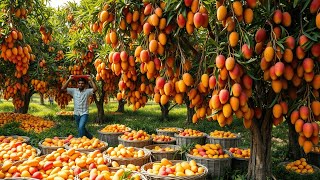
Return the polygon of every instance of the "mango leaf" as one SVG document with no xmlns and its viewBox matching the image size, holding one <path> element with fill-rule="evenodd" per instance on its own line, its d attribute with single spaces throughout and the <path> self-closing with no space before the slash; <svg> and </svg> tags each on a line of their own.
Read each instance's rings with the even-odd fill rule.
<svg viewBox="0 0 320 180">
<path fill-rule="evenodd" d="M 317 41 L 317 38 L 315 38 L 309 34 L 305 32 L 302 33 L 310 39 L 314 41 Z"/>
<path fill-rule="evenodd" d="M 217 81 L 219 78 L 219 73 L 220 75 L 219 71 L 216 70 L 214 75 L 215 75 Z"/>
<path fill-rule="evenodd" d="M 244 65 L 245 64 L 249 64 L 257 60 L 257 58 L 251 58 L 250 60 L 243 62 L 245 61 L 238 61 L 239 63 Z"/>
<path fill-rule="evenodd" d="M 127 179 L 132 172 L 131 170 L 128 171 L 127 169 L 120 178 L 121 179 Z"/>
<path fill-rule="evenodd" d="M 276 43 L 283 51 L 285 49 L 283 45 L 284 44 L 281 44 L 278 40 Z"/>
<path fill-rule="evenodd" d="M 305 31 L 303 32 L 312 32 L 317 29 L 319 29 L 317 27 L 313 27 L 313 28 L 308 29 Z"/>
<path fill-rule="evenodd" d="M 175 10 L 177 10 L 181 7 L 181 3 L 184 1 L 179 1 L 181 2 L 177 4 L 175 8 Z"/>
<path fill-rule="evenodd" d="M 310 50 L 314 43 L 310 41 L 306 43 L 305 43 L 303 47 L 307 50 L 306 51 Z"/>
<path fill-rule="evenodd" d="M 186 9 L 183 9 L 182 14 L 184 17 L 185 19 L 187 16 L 187 14 Z"/>
<path fill-rule="evenodd" d="M 320 37 L 320 33 L 316 31 L 313 31 L 312 33 L 313 37 L 319 38 Z"/>
<path fill-rule="evenodd" d="M 216 52 L 206 52 L 206 53 L 208 56 L 214 54 L 216 54 Z"/>
<path fill-rule="evenodd" d="M 286 41 L 287 37 L 285 37 L 287 35 L 285 35 L 284 34 L 284 38 L 278 40 L 276 41 L 282 44 Z"/>
<path fill-rule="evenodd" d="M 219 45 L 215 40 L 211 39 L 210 42 L 211 43 L 215 46 L 218 47 Z"/>
<path fill-rule="evenodd" d="M 210 1 L 211 2 L 207 1 L 202 1 L 202 3 L 209 6 L 212 5 L 212 2 Z"/>
<path fill-rule="evenodd" d="M 304 5 L 301 11 L 301 13 L 305 11 L 306 7 L 309 5 L 311 0 L 307 0 Z"/>
<path fill-rule="evenodd" d="M 208 118 L 213 117 L 215 115 L 220 111 L 216 110 L 213 112 L 212 113 L 212 114 L 205 117 Z"/>
<path fill-rule="evenodd" d="M 248 70 L 246 71 L 249 76 L 253 79 L 258 81 L 261 80 L 261 79 L 254 76 L 254 74 L 255 74 L 257 73 L 253 72 L 253 70 L 246 69 Z"/>
<path fill-rule="evenodd" d="M 300 0 L 294 0 L 293 8 L 294 6 L 294 9 L 297 5 L 299 1 Z"/>
<path fill-rule="evenodd" d="M 171 0 L 169 0 L 167 3 L 166 7 L 165 8 L 166 13 L 168 11 L 171 6 L 172 8 L 171 4 Z"/>
<path fill-rule="evenodd" d="M 171 13 L 167 16 L 169 16 L 167 22 L 166 26 L 168 26 L 173 18 L 175 16 Z"/>
<path fill-rule="evenodd" d="M 280 26 L 281 30 L 281 37 L 286 37 L 286 29 L 282 26 Z"/>
<path fill-rule="evenodd" d="M 176 34 L 180 34 L 179 33 L 181 29 L 182 28 L 178 28 L 178 29 L 173 36 L 176 37 L 178 35 Z"/>
<path fill-rule="evenodd" d="M 244 41 L 245 43 L 250 45 L 250 40 L 249 39 L 251 38 L 249 38 L 247 33 L 242 34 L 244 35 Z"/>
<path fill-rule="evenodd" d="M 271 4 L 270 0 L 268 0 L 267 5 L 267 13 L 270 14 L 271 10 Z"/>
<path fill-rule="evenodd" d="M 297 100 L 293 101 L 291 104 L 290 102 L 290 106 L 288 107 L 290 107 L 287 114 L 290 114 L 295 110 L 302 105 L 303 105 L 303 101 L 298 100 L 300 101 L 298 101 Z"/>
<path fill-rule="evenodd" d="M 278 100 L 280 96 L 280 93 L 278 93 L 272 102 L 268 107 L 268 108 L 272 108 L 276 103 Z"/>
<path fill-rule="evenodd" d="M 234 53 L 234 56 L 238 58 L 241 58 L 241 55 L 237 53 Z"/>
</svg>

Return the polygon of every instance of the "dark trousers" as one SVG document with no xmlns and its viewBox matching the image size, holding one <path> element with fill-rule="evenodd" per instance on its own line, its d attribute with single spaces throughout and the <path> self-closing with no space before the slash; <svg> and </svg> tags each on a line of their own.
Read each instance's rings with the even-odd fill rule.
<svg viewBox="0 0 320 180">
<path fill-rule="evenodd" d="M 77 136 L 81 137 L 86 136 L 86 137 L 91 139 L 92 137 L 92 136 L 88 131 L 85 126 L 88 120 L 88 116 L 90 115 L 87 114 L 85 114 L 80 116 L 78 115 L 74 115 L 74 117 L 76 121 L 78 129 L 78 131 L 79 135 Z"/>
</svg>

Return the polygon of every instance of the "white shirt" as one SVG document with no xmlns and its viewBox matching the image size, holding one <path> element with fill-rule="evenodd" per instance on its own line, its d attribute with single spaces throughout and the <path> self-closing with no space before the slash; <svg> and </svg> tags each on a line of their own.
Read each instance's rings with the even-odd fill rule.
<svg viewBox="0 0 320 180">
<path fill-rule="evenodd" d="M 77 88 L 67 88 L 67 93 L 69 94 L 73 97 L 74 101 L 74 115 L 78 115 L 80 116 L 85 114 L 89 114 L 89 95 L 90 97 L 93 93 L 93 89 L 92 88 L 88 89 L 85 89 L 81 91 Z"/>
</svg>

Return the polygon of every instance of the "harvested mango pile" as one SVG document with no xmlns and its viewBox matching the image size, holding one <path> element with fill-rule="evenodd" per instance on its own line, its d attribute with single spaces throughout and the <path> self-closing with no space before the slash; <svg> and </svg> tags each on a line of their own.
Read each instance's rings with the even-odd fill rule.
<svg viewBox="0 0 320 180">
<path fill-rule="evenodd" d="M 26 159 L 31 158 L 31 159 L 37 156 L 37 150 L 30 145 L 21 142 L 17 140 L 13 140 L 9 143 L 0 143 L 0 164 L 4 163 L 8 161 L 10 162 L 13 161 L 17 161 Z"/>
<path fill-rule="evenodd" d="M 113 132 L 123 132 L 130 131 L 130 128 L 125 126 L 126 125 L 120 124 L 110 124 L 112 125 L 108 125 L 104 127 L 101 131 L 102 132 L 108 133 Z"/>
<path fill-rule="evenodd" d="M 236 138 L 237 136 L 236 134 L 229 131 L 225 132 L 226 131 L 220 131 L 216 130 L 210 133 L 211 138 L 212 137 L 219 138 Z"/>
<path fill-rule="evenodd" d="M 305 158 L 302 158 L 293 162 L 288 163 L 285 167 L 288 171 L 290 171 L 302 174 L 306 174 L 306 173 L 310 174 L 314 173 L 314 170 L 312 166 L 307 163 Z"/>
<path fill-rule="evenodd" d="M 160 161 L 162 162 L 153 163 L 152 168 L 148 169 L 146 169 L 147 173 L 155 175 L 166 176 L 191 176 L 203 174 L 205 171 L 205 169 L 197 164 L 196 161 L 193 160 L 189 161 L 183 161 L 175 164 L 167 159 L 165 158 L 164 158 Z"/>
<path fill-rule="evenodd" d="M 17 122 L 21 123 L 20 124 L 20 128 L 25 131 L 33 131 L 37 133 L 41 133 L 43 131 L 47 130 L 51 128 L 55 125 L 53 121 L 42 119 L 44 118 L 34 116 L 29 114 L 9 113 L 0 113 L 0 127 L 8 123 Z"/>
<path fill-rule="evenodd" d="M 24 142 L 27 140 L 25 139 L 21 136 L 17 136 L 15 137 L 11 136 L 5 137 L 7 136 L 0 136 L 0 144 L 3 143 L 10 143 L 11 141 Z"/>
<path fill-rule="evenodd" d="M 74 149 L 67 150 L 60 148 L 51 153 L 40 157 L 34 157 L 22 162 L 16 164 L 11 161 L 7 161 L 1 166 L 0 171 L 0 178 L 20 177 L 51 180 L 58 179 L 89 179 L 89 177 L 97 177 L 91 179 L 120 179 L 121 176 L 123 180 L 136 179 L 141 179 L 139 174 L 132 173 L 123 169 L 113 171 L 109 170 L 107 163 L 109 163 L 103 158 L 103 154 L 98 150 L 87 154 L 79 152 Z M 140 167 L 135 166 L 131 164 L 126 167 L 129 169 L 139 170 Z"/>
<path fill-rule="evenodd" d="M 72 116 L 73 115 L 73 111 L 59 111 L 61 112 L 57 112 L 56 115 L 60 115 L 65 116 L 63 115 L 68 116 Z"/>
</svg>

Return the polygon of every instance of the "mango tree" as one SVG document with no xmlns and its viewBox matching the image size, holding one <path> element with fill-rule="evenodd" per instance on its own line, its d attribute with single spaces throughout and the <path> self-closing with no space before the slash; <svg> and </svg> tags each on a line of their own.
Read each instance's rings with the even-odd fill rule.
<svg viewBox="0 0 320 180">
<path fill-rule="evenodd" d="M 129 103 L 134 104 L 134 109 L 141 107 L 141 96 L 153 94 L 155 101 L 165 105 L 171 97 L 175 97 L 176 101 L 182 102 L 184 96 L 189 108 L 195 108 L 196 112 L 191 120 L 195 122 L 206 117 L 218 121 L 220 126 L 230 125 L 235 117 L 243 120 L 244 126 L 251 131 L 251 156 L 248 173 L 248 179 L 265 179 L 271 176 L 271 134 L 273 125 L 277 125 L 290 116 L 291 122 L 299 134 L 299 141 L 305 152 L 310 152 L 313 145 L 318 144 L 318 126 L 314 121 L 319 119 L 319 56 L 318 52 L 319 24 L 315 15 L 319 8 L 318 1 L 271 2 L 267 1 L 258 2 L 254 0 L 238 1 L 216 1 L 216 8 L 212 7 L 212 1 L 184 0 L 186 1 L 156 1 L 130 2 L 114 1 L 106 4 L 99 15 L 100 22 L 92 26 L 93 30 L 97 30 L 101 27 L 107 27 L 105 41 L 113 47 L 114 52 L 110 53 L 108 59 L 112 71 L 117 75 L 121 75 L 122 80 L 118 83 L 122 98 L 127 98 Z M 150 92 L 150 83 L 155 85 L 154 91 Z"/>
<path fill-rule="evenodd" d="M 17 2 L 3 1 L 0 8 L 2 9 L 1 16 L 0 39 L 1 37 L 1 56 L 0 60 L 1 72 L 1 89 L 6 100 L 11 98 L 16 112 L 21 113 L 27 113 L 31 96 L 34 94 L 35 90 L 41 90 L 43 94 L 44 92 L 46 84 L 44 81 L 39 81 L 42 72 L 38 71 L 41 65 L 44 57 L 48 56 L 48 52 L 43 45 L 48 43 L 52 40 L 50 34 L 45 35 L 39 30 L 41 23 L 44 23 L 47 11 L 45 5 L 40 1 L 29 1 Z"/>
<path fill-rule="evenodd" d="M 105 32 L 105 42 L 113 47 L 113 51 L 108 55 L 107 62 L 103 62 L 103 67 L 107 67 L 118 76 L 122 76 L 119 82 L 119 88 L 120 92 L 117 95 L 118 100 L 125 98 L 129 105 L 133 105 L 134 110 L 144 106 L 149 96 L 153 96 L 155 101 L 161 105 L 163 117 L 168 115 L 170 100 L 175 100 L 176 104 L 182 104 L 187 92 L 192 87 L 187 87 L 183 82 L 181 74 L 189 71 L 193 73 L 202 67 L 197 66 L 191 71 L 191 60 L 186 58 L 188 55 L 201 57 L 201 52 L 196 51 L 191 42 L 198 37 L 196 36 L 190 38 L 186 31 L 179 31 L 176 20 L 177 15 L 175 11 L 182 13 L 183 9 L 178 6 L 179 2 L 175 2 L 169 6 L 164 2 L 143 3 L 139 1 L 135 2 L 128 2 L 117 1 L 106 3 L 98 15 L 98 20 L 92 24 L 91 29 L 94 32 L 100 31 Z M 193 85 L 193 80 L 190 74 L 186 73 L 185 78 L 189 86 Z M 196 96 L 191 109 L 197 103 L 201 103 L 200 96 Z M 181 92 L 178 88 L 178 81 L 182 82 Z M 206 11 L 203 5 L 202 9 L 205 17 Z M 100 79 L 99 74 L 96 79 Z M 202 113 L 202 118 L 206 115 Z M 176 9 L 168 7 L 177 7 Z M 191 54 L 188 49 L 191 49 Z M 191 28 L 194 28 L 192 24 Z"/>
<path fill-rule="evenodd" d="M 110 70 L 104 69 L 107 67 L 102 62 L 108 52 L 110 51 L 107 46 L 102 46 L 103 36 L 99 33 L 92 33 L 89 26 L 93 17 L 97 17 L 98 9 L 94 7 L 98 4 L 96 1 L 82 1 L 80 5 L 71 2 L 67 4 L 59 10 L 55 11 L 55 16 L 52 20 L 58 28 L 59 37 L 65 41 L 64 45 L 69 48 L 66 50 L 65 59 L 62 67 L 66 71 L 63 73 L 64 79 L 69 75 L 79 75 L 86 74 L 93 75 L 97 74 L 96 80 L 98 81 L 98 92 L 96 92 L 90 102 L 95 102 L 98 112 L 96 122 L 102 123 L 105 118 L 104 113 L 104 103 L 107 103 L 109 96 L 115 96 L 116 85 L 118 80 Z M 65 93 L 59 92 L 61 95 L 70 97 Z"/>
<path fill-rule="evenodd" d="M 317 1 L 274 2 L 266 1 L 259 2 L 249 0 L 245 1 L 217 1 L 213 26 L 217 35 L 215 41 L 219 43 L 216 51 L 219 55 L 215 59 L 215 72 L 218 72 L 217 91 L 213 93 L 209 102 L 214 114 L 213 119 L 217 120 L 222 127 L 233 119 L 233 113 L 238 118 L 243 118 L 244 126 L 250 130 L 252 135 L 251 142 L 251 157 L 248 170 L 248 179 L 265 179 L 271 176 L 271 138 L 272 126 L 279 124 L 290 117 L 291 123 L 295 125 L 295 131 L 299 133 L 299 142 L 305 153 L 310 152 L 313 145 L 318 144 L 319 128 L 315 121 L 319 119 L 319 60 L 317 51 L 319 39 L 319 31 L 316 25 L 316 13 L 319 8 Z"/>
</svg>

